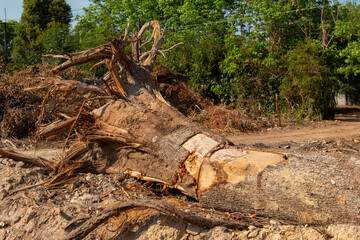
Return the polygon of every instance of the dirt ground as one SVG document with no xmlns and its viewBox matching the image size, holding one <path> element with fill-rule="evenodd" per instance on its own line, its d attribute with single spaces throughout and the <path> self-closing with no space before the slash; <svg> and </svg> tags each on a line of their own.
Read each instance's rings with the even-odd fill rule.
<svg viewBox="0 0 360 240">
<path fill-rule="evenodd" d="M 152 199 L 165 201 L 170 203 L 176 208 L 182 208 L 186 207 L 186 211 L 195 212 L 201 208 L 194 200 L 171 190 L 161 191 L 162 186 L 154 183 L 145 183 L 122 174 L 116 175 L 107 175 L 87 173 L 80 173 L 77 178 L 68 184 L 55 189 L 46 189 L 45 185 L 50 176 L 40 168 L 7 159 L 0 159 L 0 239 L 66 239 L 67 234 L 75 230 L 87 220 L 102 210 L 117 202 L 123 202 L 136 199 Z M 109 220 L 90 233 L 85 239 L 238 239 L 276 240 L 285 239 L 360 239 L 360 225 L 351 225 L 331 224 L 327 226 L 312 226 L 291 224 L 282 222 L 275 219 L 260 219 L 256 215 L 247 216 L 249 225 L 242 229 L 234 229 L 221 226 L 217 226 L 206 228 L 183 223 L 178 219 L 164 215 L 155 210 L 139 208 L 126 211 Z M 336 121 L 329 121 L 309 123 L 304 126 L 294 126 L 271 129 L 267 129 L 259 133 L 231 135 L 227 137 L 236 144 L 251 147 L 276 150 L 302 156 L 316 156 L 319 161 L 330 160 L 335 158 L 355 162 L 357 167 L 354 172 L 360 172 L 360 107 L 343 107 L 337 110 Z M 1 139 L 0 147 L 17 150 L 29 155 L 49 158 L 59 153 L 62 144 L 57 142 L 39 144 L 41 148 L 34 152 L 35 145 L 32 140 L 17 141 L 12 139 Z M 227 213 L 230 221 L 238 221 L 235 215 L 240 213 Z"/>
<path fill-rule="evenodd" d="M 337 110 L 335 121 L 330 121 L 312 122 L 308 123 L 304 126 L 295 126 L 281 127 L 266 129 L 258 133 L 254 133 L 248 134 L 246 133 L 234 135 L 229 135 L 228 138 L 236 144 L 253 144 L 260 143 L 268 145 L 274 145 L 289 142 L 306 142 L 318 140 L 332 140 L 356 138 L 360 136 L 360 107 L 352 106 L 354 107 L 341 106 Z"/>
</svg>

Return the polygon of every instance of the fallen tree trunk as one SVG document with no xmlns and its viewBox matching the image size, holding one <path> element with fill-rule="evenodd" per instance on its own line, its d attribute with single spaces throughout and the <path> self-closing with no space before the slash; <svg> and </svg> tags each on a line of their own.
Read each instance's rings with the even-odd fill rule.
<svg viewBox="0 0 360 240">
<path fill-rule="evenodd" d="M 157 21 L 153 21 L 144 25 L 140 32 L 127 39 L 127 34 L 122 38 L 115 38 L 108 44 L 78 54 L 66 54 L 62 57 L 68 60 L 53 70 L 54 74 L 77 64 L 97 60 L 104 61 L 108 70 L 104 78 L 107 94 L 117 98 L 90 113 L 83 113 L 81 108 L 78 117 L 72 118 L 61 124 L 55 124 L 53 129 L 46 128 L 45 136 L 49 138 L 49 133 L 62 132 L 63 129 L 75 129 L 80 141 L 87 144 L 89 151 L 77 157 L 91 164 L 95 172 L 104 173 L 126 173 L 143 180 L 160 182 L 169 187 L 178 189 L 185 194 L 198 200 L 204 206 L 229 211 L 255 214 L 306 223 L 324 224 L 329 222 L 348 223 L 358 223 L 360 200 L 358 175 L 354 175 L 351 170 L 336 162 L 325 162 L 293 156 L 289 160 L 285 154 L 251 149 L 242 149 L 235 146 L 227 139 L 189 120 L 164 100 L 158 90 L 157 74 L 153 72 L 153 65 L 157 55 L 168 50 L 162 50 L 163 34 Z M 141 55 L 138 44 L 132 44 L 140 39 L 145 31 L 153 27 L 153 33 L 147 43 L 154 38 L 152 48 Z M 131 42 L 133 57 L 128 56 L 122 51 L 122 46 Z M 76 158 L 66 158 L 58 166 L 70 165 Z"/>
</svg>

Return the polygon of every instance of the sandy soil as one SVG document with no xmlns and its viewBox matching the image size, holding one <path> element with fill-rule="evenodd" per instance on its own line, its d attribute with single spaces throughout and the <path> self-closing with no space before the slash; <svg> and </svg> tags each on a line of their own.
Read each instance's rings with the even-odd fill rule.
<svg viewBox="0 0 360 240">
<path fill-rule="evenodd" d="M 280 128 L 268 129 L 258 133 L 230 135 L 227 137 L 236 144 L 255 144 L 260 143 L 268 145 L 275 145 L 288 142 L 306 142 L 320 140 L 331 140 L 358 138 L 360 137 L 360 107 L 344 107 L 343 105 L 341 113 L 337 114 L 334 121 L 326 121 L 309 123 L 305 126 L 295 126 Z"/>
</svg>

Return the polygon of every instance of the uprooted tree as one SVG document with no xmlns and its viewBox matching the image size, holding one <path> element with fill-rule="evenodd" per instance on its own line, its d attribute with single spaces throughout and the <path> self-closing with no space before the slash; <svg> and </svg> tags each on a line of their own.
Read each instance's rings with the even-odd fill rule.
<svg viewBox="0 0 360 240">
<path fill-rule="evenodd" d="M 127 29 L 124 36 L 113 38 L 110 43 L 78 53 L 57 52 L 61 55 L 48 55 L 44 57 L 62 58 L 67 60 L 52 70 L 54 74 L 76 65 L 93 61 L 99 61 L 94 67 L 105 64 L 108 71 L 101 80 L 103 84 L 98 87 L 77 81 L 53 80 L 47 98 L 61 91 L 84 91 L 97 93 L 82 103 L 77 114 L 63 121 L 58 121 L 40 128 L 39 136 L 48 139 L 66 132 L 69 133 L 65 146 L 69 143 L 70 132 L 76 132 L 78 142 L 71 146 L 61 158 L 49 160 L 45 159 L 25 159 L 14 153 L 1 150 L 0 155 L 18 160 L 27 161 L 54 172 L 52 184 L 80 166 L 86 166 L 85 170 L 100 173 L 127 173 L 142 180 L 159 182 L 170 188 L 175 188 L 200 202 L 203 206 L 223 210 L 254 214 L 281 219 L 291 220 L 300 223 L 314 223 L 325 224 L 330 222 L 357 223 L 360 203 L 359 186 L 359 178 L 351 164 L 332 161 L 325 162 L 294 156 L 288 157 L 284 154 L 276 152 L 239 148 L 222 136 L 202 127 L 188 119 L 162 97 L 158 89 L 158 83 L 171 79 L 168 74 L 154 72 L 153 67 L 156 57 L 180 44 L 166 50 L 162 50 L 163 32 L 158 21 L 151 21 L 143 26 L 138 33 L 128 34 Z M 140 46 L 140 41 L 146 30 L 153 28 L 152 35 Z M 123 47 L 127 44 L 131 45 L 131 56 L 126 55 Z M 142 49 L 149 43 L 153 43 L 151 49 L 142 53 Z M 102 103 L 100 108 L 94 108 L 92 102 Z"/>
</svg>

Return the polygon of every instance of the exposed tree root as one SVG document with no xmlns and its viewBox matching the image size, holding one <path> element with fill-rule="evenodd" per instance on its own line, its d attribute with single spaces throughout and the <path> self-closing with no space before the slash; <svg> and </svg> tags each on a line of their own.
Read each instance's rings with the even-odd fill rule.
<svg viewBox="0 0 360 240">
<path fill-rule="evenodd" d="M 144 208 L 150 208 L 158 211 L 167 216 L 173 217 L 185 223 L 190 223 L 198 226 L 210 228 L 216 226 L 223 226 L 236 229 L 246 229 L 250 224 L 257 225 L 262 225 L 248 217 L 242 217 L 235 220 L 230 218 L 225 214 L 204 209 L 202 213 L 197 213 L 190 211 L 186 211 L 180 208 L 176 208 L 172 205 L 164 201 L 153 199 L 155 200 L 132 200 L 125 202 L 118 203 L 110 207 L 105 209 L 85 222 L 78 228 L 69 233 L 64 239 L 69 240 L 82 239 L 99 226 L 110 218 L 117 215 L 126 210 L 139 207 Z"/>
</svg>

